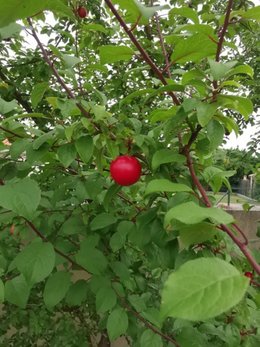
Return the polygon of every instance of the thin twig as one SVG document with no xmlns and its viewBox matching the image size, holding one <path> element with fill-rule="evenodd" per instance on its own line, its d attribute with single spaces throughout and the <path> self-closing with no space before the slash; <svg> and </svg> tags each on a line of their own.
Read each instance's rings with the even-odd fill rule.
<svg viewBox="0 0 260 347">
<path fill-rule="evenodd" d="M 160 25 L 160 23 L 158 15 L 156 13 L 155 17 L 157 28 L 158 33 L 159 37 L 160 43 L 165 60 L 166 66 L 167 67 L 166 70 L 168 77 L 171 78 L 171 73 L 169 67 L 169 60 L 167 52 L 164 41 L 164 39 Z"/>
<path fill-rule="evenodd" d="M 0 125 L 0 129 L 3 130 L 3 131 L 8 133 L 14 136 L 19 138 L 23 138 L 24 137 L 20 135 L 15 133 L 12 131 L 1 126 Z"/>
<path fill-rule="evenodd" d="M 220 54 L 223 46 L 225 35 L 229 24 L 231 11 L 232 11 L 233 1 L 234 0 L 229 0 L 228 3 L 226 10 L 226 13 L 224 23 L 222 29 L 220 33 L 217 50 L 215 59 L 218 63 L 220 59 Z"/>
<path fill-rule="evenodd" d="M 124 20 L 116 9 L 113 4 L 110 0 L 105 0 L 105 2 L 120 24 L 129 37 L 132 42 L 136 47 L 139 51 L 142 56 L 144 61 L 148 64 L 160 80 L 164 85 L 168 85 L 168 84 L 163 74 L 152 60 L 151 58 L 145 49 L 144 49 L 135 36 Z M 171 97 L 174 103 L 174 104 L 179 105 L 181 104 L 177 96 L 171 91 L 167 92 Z"/>
<path fill-rule="evenodd" d="M 45 61 L 48 64 L 52 71 L 58 82 L 66 92 L 69 98 L 72 99 L 76 100 L 76 98 L 74 94 L 70 88 L 69 88 L 61 77 L 59 73 L 53 63 L 50 59 L 48 55 L 33 26 L 33 24 L 31 18 L 27 18 L 29 24 L 31 28 L 32 34 L 38 45 L 41 51 Z M 76 102 L 76 105 L 85 117 L 88 118 L 93 125 L 97 131 L 100 131 L 99 127 L 94 123 L 90 116 L 89 112 L 84 108 L 80 102 Z"/>
</svg>

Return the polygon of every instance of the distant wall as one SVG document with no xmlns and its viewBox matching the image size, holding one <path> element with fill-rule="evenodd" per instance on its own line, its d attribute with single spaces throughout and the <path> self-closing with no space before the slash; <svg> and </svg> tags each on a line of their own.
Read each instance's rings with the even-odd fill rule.
<svg viewBox="0 0 260 347">
<path fill-rule="evenodd" d="M 242 210 L 228 210 L 229 213 L 233 215 L 238 224 L 245 233 L 248 238 L 249 242 L 249 248 L 254 248 L 260 249 L 260 238 L 256 236 L 257 230 L 257 228 L 260 224 L 260 210 L 246 212 Z"/>
</svg>

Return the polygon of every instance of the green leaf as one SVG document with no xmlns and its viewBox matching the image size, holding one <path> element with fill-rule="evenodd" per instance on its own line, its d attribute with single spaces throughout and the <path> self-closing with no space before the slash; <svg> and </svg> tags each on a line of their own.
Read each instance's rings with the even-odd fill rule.
<svg viewBox="0 0 260 347">
<path fill-rule="evenodd" d="M 0 38 L 4 40 L 5 39 L 12 37 L 18 34 L 22 30 L 22 26 L 16 23 L 11 23 L 7 26 L 2 28 L 0 28 Z"/>
<path fill-rule="evenodd" d="M 70 277 L 70 273 L 61 271 L 55 273 L 51 276 L 48 279 L 45 285 L 45 286 L 43 294 L 43 298 L 45 305 L 49 308 L 51 308 L 58 304 L 65 296 L 71 284 Z"/>
<path fill-rule="evenodd" d="M 80 251 L 77 253 L 76 258 L 77 263 L 82 266 L 89 272 L 93 274 L 97 274 L 97 275 L 101 274 L 106 270 L 107 266 L 108 265 L 107 260 L 103 253 L 99 250 L 93 247 L 91 247 L 85 244 L 81 244 Z"/>
<path fill-rule="evenodd" d="M 185 224 L 197 224 L 207 219 L 211 219 L 214 224 L 231 224 L 234 220 L 232 216 L 219 208 L 213 207 L 209 208 L 205 207 L 201 207 L 193 202 L 187 202 L 176 206 L 172 208 L 166 213 L 165 218 L 165 224 L 166 226 L 174 219 L 179 221 Z"/>
<path fill-rule="evenodd" d="M 146 195 L 158 192 L 191 192 L 192 190 L 191 188 L 184 184 L 178 183 L 174 183 L 166 179 L 157 179 L 150 181 L 147 186 L 145 191 L 145 195 Z"/>
<path fill-rule="evenodd" d="M 74 144 L 68 143 L 67 144 L 60 146 L 57 151 L 57 154 L 60 161 L 66 168 L 70 166 L 71 163 L 75 160 L 77 152 L 75 147 Z"/>
<path fill-rule="evenodd" d="M 145 347 L 163 347 L 162 338 L 158 335 L 153 332 L 153 331 L 146 329 L 142 334 L 140 338 L 140 346 Z"/>
<path fill-rule="evenodd" d="M 212 76 L 213 76 L 214 80 L 219 80 L 223 78 L 227 73 L 229 71 L 237 64 L 237 61 L 230 62 L 224 63 L 216 62 L 215 60 L 209 59 L 208 59 Z"/>
<path fill-rule="evenodd" d="M 122 335 L 126 333 L 128 326 L 128 317 L 124 309 L 120 308 L 115 308 L 109 316 L 107 322 L 107 328 L 108 334 L 110 341 L 114 341 L 115 340 Z"/>
<path fill-rule="evenodd" d="M 46 278 L 52 271 L 54 267 L 55 263 L 55 252 L 52 244 L 36 240 L 38 242 L 33 242 L 27 246 L 21 253 L 19 253 L 15 259 L 15 263 L 18 269 L 24 276 L 28 282 L 28 283 L 33 284 L 40 282 Z"/>
<path fill-rule="evenodd" d="M 26 307 L 30 292 L 30 288 L 27 283 L 23 275 L 19 275 L 21 276 L 16 277 L 11 280 L 6 282 L 5 285 L 5 299 L 12 304 L 24 309 Z"/>
<path fill-rule="evenodd" d="M 7 1 L 1 0 L 0 3 L 1 12 L 0 23 L 0 27 L 4 26 L 19 19 L 29 17 L 46 9 L 48 4 L 49 0 L 11 0 Z"/>
<path fill-rule="evenodd" d="M 182 16 L 183 17 L 191 19 L 195 24 L 199 24 L 199 20 L 198 13 L 194 10 L 188 7 L 182 7 L 180 8 L 173 8 L 169 13 L 170 18 L 175 18 L 176 15 Z"/>
<path fill-rule="evenodd" d="M 171 274 L 165 283 L 162 293 L 162 298 L 161 313 L 163 318 L 170 317 L 185 319 L 193 321 L 205 320 L 219 315 L 225 312 L 237 304 L 241 301 L 249 285 L 249 279 L 243 275 L 232 265 L 218 258 L 200 258 L 186 262 L 175 272 Z"/>
<path fill-rule="evenodd" d="M 93 140 L 91 136 L 82 136 L 84 137 L 81 137 L 75 142 L 75 146 L 78 153 L 80 157 L 84 163 L 88 163 L 91 158 L 93 154 L 94 147 Z"/>
<path fill-rule="evenodd" d="M 73 68 L 73 67 L 81 62 L 81 59 L 79 57 L 73 56 L 72 55 L 62 54 L 62 58 L 64 62 L 66 68 L 70 69 Z"/>
<path fill-rule="evenodd" d="M 1 304 L 4 300 L 4 285 L 1 279 L 0 280 L 0 302 Z"/>
<path fill-rule="evenodd" d="M 222 144 L 225 132 L 224 128 L 221 123 L 213 119 L 207 124 L 207 135 L 211 145 L 210 146 L 211 150 L 215 150 L 217 148 Z"/>
<path fill-rule="evenodd" d="M 88 287 L 87 282 L 84 280 L 80 280 L 78 281 L 72 285 L 70 287 L 66 295 L 66 303 L 71 306 L 81 306 L 82 302 L 86 299 L 87 295 L 87 291 Z"/>
<path fill-rule="evenodd" d="M 99 48 L 100 58 L 102 64 L 108 64 L 120 61 L 129 61 L 132 57 L 134 55 L 134 51 L 129 47 L 128 46 L 124 46 L 106 45 L 107 46 L 102 46 Z"/>
<path fill-rule="evenodd" d="M 203 58 L 211 56 L 215 54 L 216 50 L 216 44 L 209 39 L 207 35 L 201 34 L 196 34 L 188 38 L 177 43 L 173 52 L 171 56 L 171 62 L 185 63 L 188 62 L 198 62 Z"/>
<path fill-rule="evenodd" d="M 91 229 L 91 230 L 95 231 L 96 230 L 102 229 L 115 223 L 116 223 L 117 220 L 115 216 L 111 214 L 107 213 L 100 213 L 102 214 L 97 215 L 92 221 L 90 225 Z"/>
<path fill-rule="evenodd" d="M 177 342 L 178 342 L 181 347 L 199 347 L 197 346 L 204 347 L 209 347 L 208 338 L 207 340 L 208 335 L 206 333 L 210 333 L 208 331 L 203 335 L 197 328 L 194 328 L 190 326 L 184 326 L 182 327 L 181 328 L 181 332 L 176 337 Z"/>
<path fill-rule="evenodd" d="M 234 75 L 243 74 L 245 74 L 252 78 L 253 78 L 254 74 L 254 71 L 252 67 L 246 64 L 245 65 L 241 65 L 237 66 L 228 72 L 227 75 L 228 78 Z"/>
<path fill-rule="evenodd" d="M 104 313 L 110 310 L 115 306 L 117 301 L 117 297 L 114 290 L 110 287 L 103 287 L 99 289 L 96 296 L 96 305 L 97 313 Z"/>
<path fill-rule="evenodd" d="M 181 164 L 185 163 L 185 159 L 186 160 L 184 156 L 179 154 L 172 150 L 167 149 L 163 149 L 158 151 L 153 155 L 152 162 L 152 169 L 155 171 L 160 165 L 170 163 L 181 163 Z"/>
<path fill-rule="evenodd" d="M 145 17 L 147 19 L 151 18 L 155 13 L 163 9 L 168 8 L 168 6 L 167 5 L 159 6 L 145 6 L 137 0 L 133 0 L 137 6 L 139 10 L 143 17 Z"/>
<path fill-rule="evenodd" d="M 168 109 L 157 109 L 152 111 L 150 115 L 150 119 L 152 123 L 160 121 L 163 121 L 168 119 L 171 118 L 176 115 L 178 108 L 177 106 L 174 106 Z"/>
<path fill-rule="evenodd" d="M 251 8 L 246 11 L 238 11 L 234 12 L 236 13 L 243 18 L 256 20 L 259 21 L 260 21 L 260 6 L 256 6 Z"/>
<path fill-rule="evenodd" d="M 3 186 L 0 186 L 0 206 L 12 211 L 25 218 L 30 219 L 33 217 L 36 210 L 40 202 L 41 196 L 41 191 L 37 183 L 33 180 L 29 178 L 25 178 L 13 183 L 8 183 Z"/>
<path fill-rule="evenodd" d="M 218 105 L 217 103 L 213 103 L 209 104 L 204 102 L 198 102 L 196 109 L 197 109 L 197 114 L 198 120 L 200 124 L 202 127 L 206 126 L 214 115 L 218 107 Z"/>
<path fill-rule="evenodd" d="M 0 20 L 0 27 L 4 26 L 19 19 L 24 19 L 38 14 L 43 11 L 48 9 L 61 14 L 69 16 L 73 19 L 73 13 L 62 1 L 58 0 L 52 1 L 54 0 L 7 0 L 9 1 L 0 0 L 1 15 Z"/>
<path fill-rule="evenodd" d="M 219 95 L 218 97 L 218 101 L 219 105 L 220 105 L 225 108 L 225 107 L 239 112 L 240 114 L 244 116 L 245 120 L 248 120 L 249 116 L 253 113 L 253 106 L 252 102 L 249 98 L 239 97 L 241 96 L 225 95 Z"/>
<path fill-rule="evenodd" d="M 107 30 L 103 25 L 94 23 L 90 23 L 83 26 L 83 28 L 84 30 L 89 31 L 96 31 L 101 32 L 105 34 L 109 33 L 108 32 L 108 28 Z"/>
<path fill-rule="evenodd" d="M 6 101 L 0 97 L 0 113 L 2 114 L 6 114 L 12 111 L 18 107 L 17 101 L 13 100 L 9 102 Z"/>
<path fill-rule="evenodd" d="M 49 83 L 47 82 L 41 82 L 43 83 L 39 83 L 34 86 L 31 93 L 31 99 L 32 105 L 34 108 L 37 107 L 37 106 L 42 99 L 49 85 Z"/>
<path fill-rule="evenodd" d="M 182 227 L 179 231 L 181 243 L 185 248 L 187 248 L 192 245 L 201 243 L 210 240 L 212 240 L 217 233 L 218 232 L 216 228 L 216 227 L 209 223 L 201 223 L 193 225 L 188 225 L 184 227 Z"/>
</svg>

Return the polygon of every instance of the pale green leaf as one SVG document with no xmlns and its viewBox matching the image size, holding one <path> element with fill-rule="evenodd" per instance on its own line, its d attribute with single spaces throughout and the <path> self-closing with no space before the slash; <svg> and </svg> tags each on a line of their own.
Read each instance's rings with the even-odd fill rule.
<svg viewBox="0 0 260 347">
<path fill-rule="evenodd" d="M 62 58 L 64 62 L 65 66 L 65 67 L 69 69 L 73 67 L 81 62 L 81 59 L 79 57 L 73 56 L 72 55 L 62 54 Z"/>
<path fill-rule="evenodd" d="M 185 163 L 185 159 L 186 160 L 184 156 L 179 154 L 172 150 L 168 149 L 163 149 L 158 151 L 153 155 L 152 162 L 152 169 L 155 170 L 161 165 L 163 164 L 172 163 L 178 163 L 182 164 Z"/>
<path fill-rule="evenodd" d="M 201 207 L 193 202 L 187 202 L 176 206 L 172 208 L 166 213 L 165 218 L 165 224 L 166 226 L 174 219 L 179 221 L 185 224 L 197 224 L 207 219 L 211 219 L 214 224 L 231 224 L 234 220 L 232 216 L 226 212 L 219 208 L 213 207 L 209 208 L 205 207 Z"/>
<path fill-rule="evenodd" d="M 45 305 L 49 308 L 51 308 L 58 304 L 65 296 L 71 284 L 70 277 L 71 276 L 69 272 L 60 272 L 62 271 L 54 273 L 52 276 L 51 275 L 48 279 L 45 285 L 44 291 L 43 294 L 43 298 Z"/>
<path fill-rule="evenodd" d="M 2 114 L 6 114 L 12 111 L 17 108 L 18 104 L 17 105 L 17 101 L 13 100 L 9 102 L 7 101 L 6 101 L 0 97 L 0 113 Z"/>
<path fill-rule="evenodd" d="M 249 284 L 249 279 L 242 274 L 232 265 L 218 258 L 201 258 L 188 261 L 175 272 L 171 274 L 165 283 L 162 293 L 162 298 L 161 313 L 164 318 L 169 317 L 180 318 L 195 321 L 208 319 L 219 315 L 227 311 L 241 301 L 246 291 Z"/>
<path fill-rule="evenodd" d="M 102 64 L 108 64 L 120 61 L 129 61 L 132 57 L 134 55 L 134 51 L 129 47 L 128 46 L 124 46 L 106 45 L 107 46 L 102 46 L 99 48 L 100 58 Z"/>
<path fill-rule="evenodd" d="M 184 184 L 179 183 L 175 183 L 170 181 L 166 179 L 155 179 L 151 181 L 150 181 L 147 186 L 145 191 L 145 195 L 162 192 L 191 192 L 192 190 L 191 188 Z"/>
<path fill-rule="evenodd" d="M 128 326 L 128 317 L 124 309 L 122 308 L 115 308 L 111 313 L 108 318 L 107 323 L 107 328 L 108 334 L 110 341 L 114 341 L 115 340 L 122 335 L 126 333 Z"/>
<path fill-rule="evenodd" d="M 227 73 L 229 71 L 237 64 L 237 61 L 233 61 L 225 63 L 218 62 L 214 61 L 216 60 L 208 59 L 211 73 L 215 81 L 223 78 Z"/>
<path fill-rule="evenodd" d="M 196 11 L 191 8 L 184 6 L 186 7 L 175 8 L 171 9 L 171 10 L 169 13 L 170 18 L 174 18 L 177 15 L 187 18 L 191 19 L 195 24 L 199 24 L 199 19 L 197 11 Z"/>
<path fill-rule="evenodd" d="M 242 115 L 244 116 L 245 120 L 248 120 L 249 116 L 253 113 L 253 106 L 252 101 L 248 98 L 238 96 L 230 95 L 219 95 L 218 98 L 218 104 L 225 108 L 228 108 L 234 110 L 238 112 Z"/>
<path fill-rule="evenodd" d="M 49 83 L 47 82 L 41 82 L 43 83 L 39 83 L 34 86 L 31 93 L 31 99 L 32 105 L 34 108 L 37 107 L 37 106 L 42 99 L 49 85 Z"/>
<path fill-rule="evenodd" d="M 33 180 L 29 178 L 25 178 L 13 183 L 8 183 L 3 186 L 0 186 L 0 206 L 12 211 L 23 217 L 30 219 L 32 218 L 40 202 L 41 196 L 41 191 L 37 183 Z"/>
<path fill-rule="evenodd" d="M 28 282 L 28 283 L 33 284 L 40 282 L 46 278 L 52 271 L 54 267 L 55 263 L 55 252 L 52 244 L 40 241 L 36 241 L 38 242 L 33 242 L 24 248 L 21 253 L 19 253 L 15 259 L 15 264 L 18 269 L 24 276 Z"/>
</svg>

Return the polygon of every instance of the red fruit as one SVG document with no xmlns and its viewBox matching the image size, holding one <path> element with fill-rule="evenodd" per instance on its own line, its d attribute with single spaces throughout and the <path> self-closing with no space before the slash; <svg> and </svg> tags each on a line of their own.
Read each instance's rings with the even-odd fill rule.
<svg viewBox="0 0 260 347">
<path fill-rule="evenodd" d="M 79 7 L 77 10 L 78 16 L 81 18 L 85 18 L 87 15 L 87 11 L 85 7 Z"/>
<path fill-rule="evenodd" d="M 141 175 L 141 166 L 138 160 L 133 156 L 123 155 L 124 156 L 119 156 L 114 160 L 112 162 L 110 166 L 110 171 L 111 175 L 115 182 L 119 184 L 119 185 L 126 186 L 132 185 L 138 181 Z"/>
<path fill-rule="evenodd" d="M 252 279 L 253 279 L 253 273 L 251 272 L 245 272 L 244 275 L 249 278 Z"/>
</svg>

